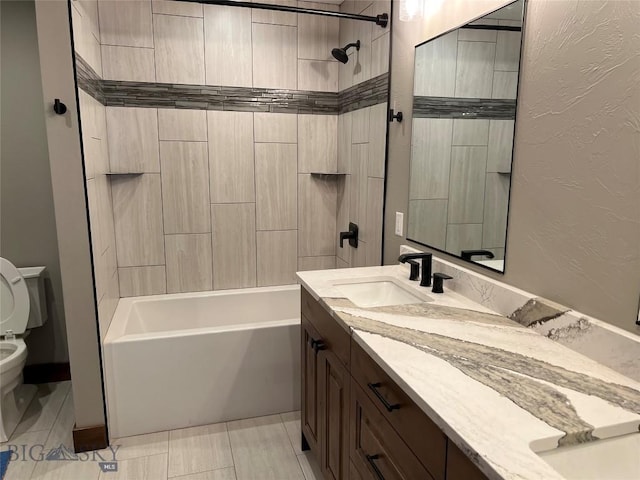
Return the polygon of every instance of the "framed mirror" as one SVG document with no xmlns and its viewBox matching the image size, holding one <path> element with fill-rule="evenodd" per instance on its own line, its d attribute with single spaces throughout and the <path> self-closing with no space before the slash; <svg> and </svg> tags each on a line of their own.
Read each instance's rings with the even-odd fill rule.
<svg viewBox="0 0 640 480">
<path fill-rule="evenodd" d="M 519 0 L 456 29 L 415 46 L 415 61 L 411 162 L 407 238 L 412 241 L 504 273 L 504 266 L 515 121 L 524 11 L 524 0 Z"/>
</svg>

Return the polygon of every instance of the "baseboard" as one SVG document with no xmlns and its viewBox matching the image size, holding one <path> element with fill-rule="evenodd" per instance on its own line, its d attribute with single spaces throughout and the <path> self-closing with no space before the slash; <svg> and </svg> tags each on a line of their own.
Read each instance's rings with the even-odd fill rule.
<svg viewBox="0 0 640 480">
<path fill-rule="evenodd" d="M 43 364 L 38 364 L 26 365 L 23 371 L 24 383 L 31 384 L 36 384 L 66 381 L 71 380 L 70 369 L 69 363 L 45 363 Z"/>
<path fill-rule="evenodd" d="M 82 428 L 73 427 L 73 441 L 75 453 L 78 453 L 106 448 L 109 445 L 106 424 Z"/>
</svg>

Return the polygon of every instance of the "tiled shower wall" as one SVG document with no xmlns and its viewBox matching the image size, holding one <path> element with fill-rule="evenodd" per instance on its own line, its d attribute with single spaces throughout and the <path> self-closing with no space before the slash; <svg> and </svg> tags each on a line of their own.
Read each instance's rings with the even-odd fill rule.
<svg viewBox="0 0 640 480">
<path fill-rule="evenodd" d="M 110 298 L 100 316 L 101 331 L 106 331 L 118 297 L 125 296 L 295 283 L 295 270 L 330 268 L 347 265 L 379 264 L 380 255 L 386 112 L 381 104 L 340 115 L 327 115 L 241 111 L 215 111 L 162 108 L 105 107 L 81 90 L 80 96 L 98 298 Z M 363 36 L 362 56 L 343 66 L 330 57 L 331 48 L 338 46 L 341 25 L 337 19 L 226 7 L 217 7 L 169 1 L 74 2 L 72 9 L 76 52 L 105 80 L 159 84 L 216 85 L 338 92 L 339 81 L 350 87 L 387 71 L 388 59 L 375 65 L 371 45 L 389 39 L 388 30 L 369 24 L 380 32 Z M 358 250 L 337 246 L 337 214 L 347 215 L 349 206 L 361 228 L 362 245 Z M 338 130 L 341 134 L 341 152 L 348 141 L 348 155 L 338 153 Z M 335 5 L 303 4 L 312 8 L 337 9 Z M 356 151 L 356 171 L 352 171 L 351 150 Z M 314 175 L 310 173 L 344 173 L 348 175 Z M 98 121 L 100 129 L 85 127 Z M 351 127 L 356 134 L 352 144 Z"/>
<path fill-rule="evenodd" d="M 355 267 L 381 264 L 381 238 L 383 212 L 387 117 L 387 102 L 338 115 L 338 171 L 345 174 L 338 182 L 338 200 L 337 224 L 338 232 L 347 230 L 350 221 L 359 225 L 359 247 L 355 249 L 345 246 L 337 249 L 337 268 Z M 361 50 L 350 49 L 348 64 L 340 64 L 339 77 L 339 87 L 341 91 L 387 72 L 389 64 L 390 27 L 382 28 L 372 23 L 340 19 L 340 46 L 360 40 Z M 340 5 L 341 12 L 375 16 L 385 12 L 390 13 L 390 0 L 376 2 L 347 0 Z"/>
<path fill-rule="evenodd" d="M 455 113 L 440 115 L 447 118 L 417 118 L 414 112 L 412 139 L 412 153 L 408 237 L 444 250 L 458 254 L 464 249 L 484 249 L 492 251 L 498 259 L 504 258 L 504 252 L 514 128 L 514 119 L 490 118 L 490 113 L 478 114 L 487 118 L 469 119 Z M 482 30 L 461 28 L 419 47 L 416 51 L 415 97 L 440 97 L 446 105 L 446 98 L 485 99 L 516 99 L 521 33 L 517 31 Z M 477 22 L 513 26 L 519 26 L 521 22 L 507 19 L 491 20 L 487 17 Z"/>
</svg>

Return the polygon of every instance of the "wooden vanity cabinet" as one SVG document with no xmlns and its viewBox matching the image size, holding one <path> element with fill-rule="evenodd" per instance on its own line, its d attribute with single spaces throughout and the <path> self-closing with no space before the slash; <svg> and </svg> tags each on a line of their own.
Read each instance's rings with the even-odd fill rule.
<svg viewBox="0 0 640 480">
<path fill-rule="evenodd" d="M 301 297 L 302 381 L 302 432 L 305 440 L 318 459 L 325 479 L 330 480 L 348 480 L 350 471 L 348 444 L 349 434 L 349 398 L 351 379 L 348 368 L 350 356 L 350 335 L 303 288 Z"/>
<path fill-rule="evenodd" d="M 310 448 L 319 462 L 325 480 L 483 480 L 487 478 L 447 437 L 350 335 L 303 287 L 301 291 L 302 415 L 303 449 Z"/>
</svg>

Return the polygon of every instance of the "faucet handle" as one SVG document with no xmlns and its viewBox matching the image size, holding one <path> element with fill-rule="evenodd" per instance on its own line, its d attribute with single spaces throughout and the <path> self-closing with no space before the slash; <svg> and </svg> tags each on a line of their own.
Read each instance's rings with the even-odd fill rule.
<svg viewBox="0 0 640 480">
<path fill-rule="evenodd" d="M 446 280 L 454 278 L 444 273 L 442 273 L 438 272 L 433 274 L 433 285 L 432 292 L 435 293 L 442 293 L 444 292 L 443 287 L 443 281 Z"/>
</svg>

